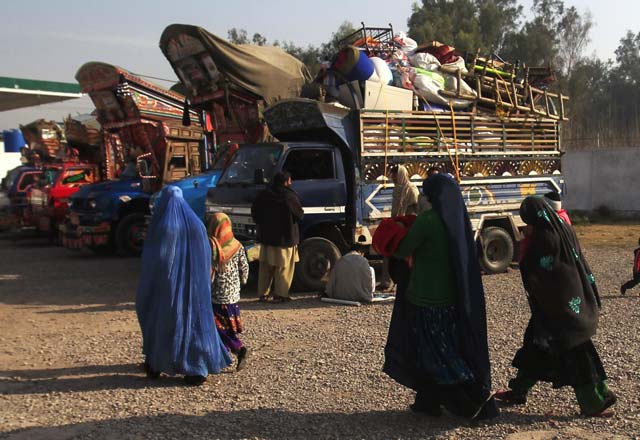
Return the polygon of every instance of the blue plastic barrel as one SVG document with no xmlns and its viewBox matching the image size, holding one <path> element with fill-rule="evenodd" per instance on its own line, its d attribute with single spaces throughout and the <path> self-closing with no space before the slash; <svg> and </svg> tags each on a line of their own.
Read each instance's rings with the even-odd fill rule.
<svg viewBox="0 0 640 440">
<path fill-rule="evenodd" d="M 20 152 L 20 148 L 26 145 L 25 140 L 21 131 L 17 129 L 10 130 L 4 130 L 3 133 L 4 150 L 8 153 L 13 153 Z"/>
</svg>

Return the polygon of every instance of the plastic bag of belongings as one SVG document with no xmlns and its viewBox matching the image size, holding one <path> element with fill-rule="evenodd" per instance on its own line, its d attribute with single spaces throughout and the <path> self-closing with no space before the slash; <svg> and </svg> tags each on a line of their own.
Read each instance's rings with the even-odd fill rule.
<svg viewBox="0 0 640 440">
<path fill-rule="evenodd" d="M 550 92 L 547 87 L 556 80 L 550 68 L 531 68 L 515 63 L 506 62 L 495 55 L 483 58 L 475 54 L 462 53 L 451 46 L 435 41 L 420 45 L 403 32 L 394 34 L 392 28 L 369 28 L 362 24 L 362 28 L 345 38 L 341 43 L 342 48 L 331 61 L 323 64 L 315 81 L 322 85 L 325 102 L 336 102 L 351 108 L 400 110 L 448 111 L 455 110 L 496 112 L 500 114 L 532 114 L 564 120 L 564 103 L 569 97 Z"/>
</svg>

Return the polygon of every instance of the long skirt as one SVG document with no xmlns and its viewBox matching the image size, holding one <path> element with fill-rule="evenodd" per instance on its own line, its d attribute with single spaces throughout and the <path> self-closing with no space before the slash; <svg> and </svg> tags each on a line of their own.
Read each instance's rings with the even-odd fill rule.
<svg viewBox="0 0 640 440">
<path fill-rule="evenodd" d="M 219 334 L 223 343 L 231 353 L 237 354 L 244 345 L 237 335 L 243 332 L 243 324 L 240 315 L 240 309 L 238 303 L 230 304 L 217 304 L 213 303 L 213 308 L 215 323 Z"/>
<path fill-rule="evenodd" d="M 555 389 L 565 386 L 573 387 L 579 404 L 583 413 L 588 414 L 597 413 L 611 395 L 606 384 L 607 377 L 603 366 L 594 344 L 589 340 L 570 349 L 559 351 L 552 350 L 552 336 L 544 330 L 544 326 L 534 315 L 530 321 L 524 336 L 523 346 L 517 352 L 511 365 L 519 370 L 517 376 L 509 382 L 509 387 L 519 394 L 524 395 L 539 381 L 550 382 Z"/>
<path fill-rule="evenodd" d="M 438 307 L 414 307 L 415 309 L 413 322 L 418 360 L 422 374 L 421 384 L 416 396 L 416 403 L 423 407 L 433 408 L 441 405 L 453 414 L 464 417 L 475 417 L 490 418 L 498 415 L 498 410 L 489 390 L 477 381 L 468 363 L 463 356 L 458 343 L 457 318 L 456 306 Z"/>
</svg>

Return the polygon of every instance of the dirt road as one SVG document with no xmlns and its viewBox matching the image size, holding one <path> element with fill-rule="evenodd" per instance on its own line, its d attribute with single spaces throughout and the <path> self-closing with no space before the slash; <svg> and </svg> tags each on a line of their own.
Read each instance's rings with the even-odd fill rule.
<svg viewBox="0 0 640 440">
<path fill-rule="evenodd" d="M 526 407 L 507 408 L 496 421 L 474 424 L 447 416 L 433 419 L 414 415 L 407 410 L 414 394 L 382 374 L 383 352 L 392 304 L 355 307 L 326 306 L 313 295 L 297 295 L 290 304 L 277 305 L 257 303 L 255 295 L 247 295 L 241 304 L 247 329 L 244 339 L 252 351 L 248 368 L 238 374 L 231 370 L 210 378 L 201 388 L 186 388 L 179 378 L 164 377 L 154 383 L 146 379 L 139 368 L 141 339 L 133 305 L 140 259 L 99 258 L 89 253 L 76 253 L 35 240 L 0 237 L 0 438 L 25 439 L 105 438 L 110 439 L 184 438 L 223 439 L 252 438 L 393 438 L 404 439 L 431 438 L 589 439 L 640 438 L 640 303 L 639 290 L 621 298 L 616 290 L 631 273 L 631 252 L 640 234 L 640 225 L 617 227 L 582 227 L 578 230 L 605 300 L 599 330 L 595 340 L 608 373 L 611 388 L 621 397 L 614 417 L 607 419 L 579 418 L 577 405 L 570 389 L 553 390 L 545 384 L 536 386 Z M 505 387 L 513 372 L 509 364 L 521 341 L 529 313 L 517 270 L 485 278 L 494 388 Z"/>
</svg>

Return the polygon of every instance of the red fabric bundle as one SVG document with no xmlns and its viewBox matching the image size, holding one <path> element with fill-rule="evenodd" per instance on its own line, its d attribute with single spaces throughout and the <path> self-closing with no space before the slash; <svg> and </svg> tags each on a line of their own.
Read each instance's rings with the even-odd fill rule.
<svg viewBox="0 0 640 440">
<path fill-rule="evenodd" d="M 415 214 L 406 216 L 396 217 L 383 220 L 377 228 L 374 234 L 372 242 L 373 247 L 381 256 L 393 256 L 400 242 L 407 234 L 409 229 L 413 224 L 416 218 Z"/>
</svg>

